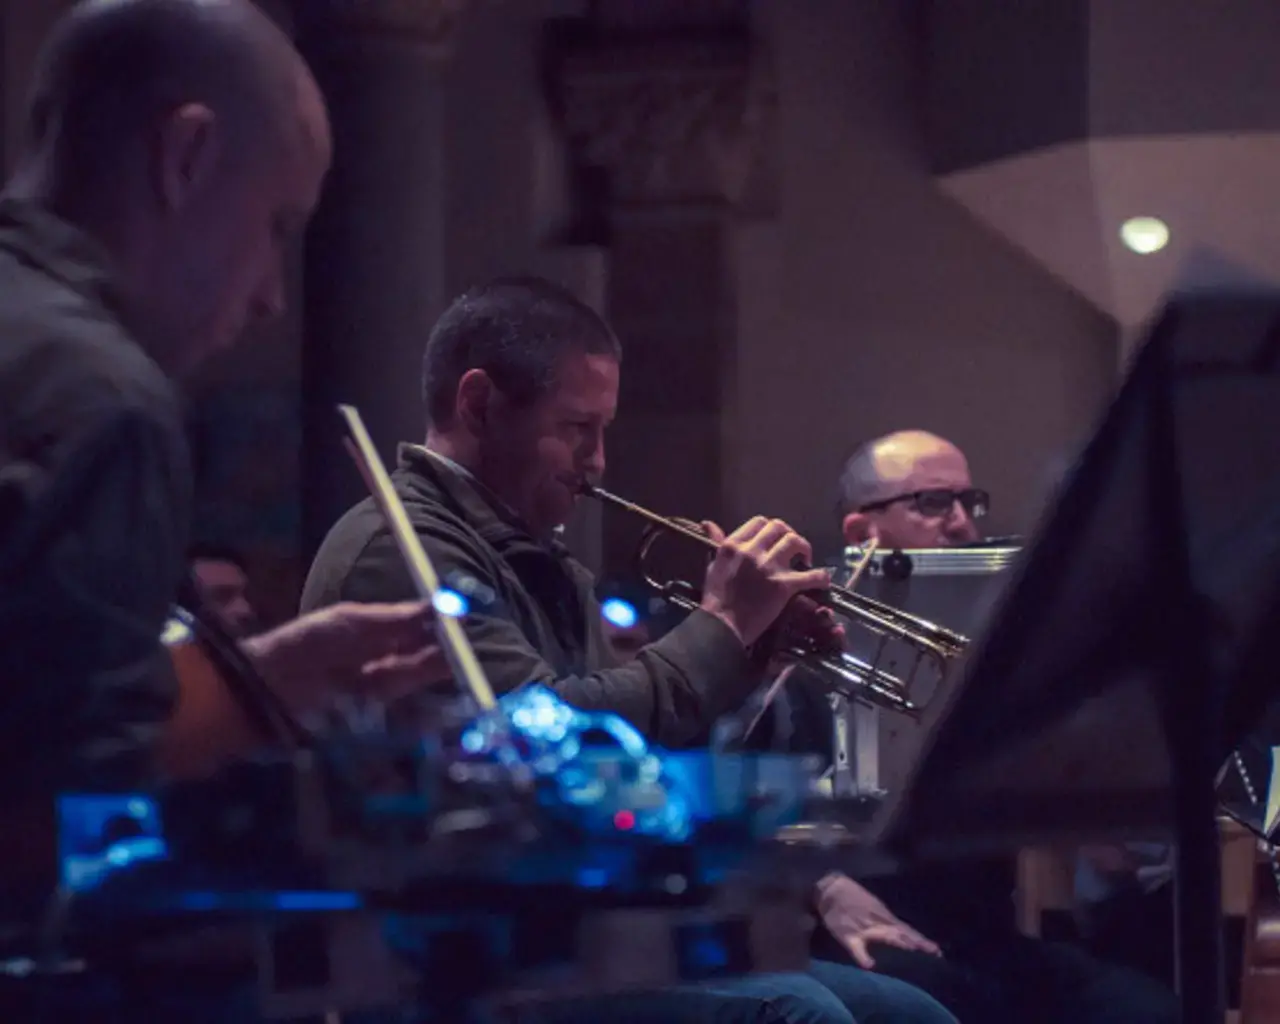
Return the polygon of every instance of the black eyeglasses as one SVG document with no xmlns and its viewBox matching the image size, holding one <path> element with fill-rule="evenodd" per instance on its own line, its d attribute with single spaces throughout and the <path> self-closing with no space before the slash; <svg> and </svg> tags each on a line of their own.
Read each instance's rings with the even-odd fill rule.
<svg viewBox="0 0 1280 1024">
<path fill-rule="evenodd" d="M 862 505 L 858 511 L 872 511 L 886 508 L 900 502 L 909 502 L 920 515 L 933 518 L 947 516 L 957 501 L 971 518 L 977 520 L 987 515 L 990 507 L 990 496 L 985 490 L 974 488 L 959 490 L 940 488 L 918 490 Z"/>
</svg>

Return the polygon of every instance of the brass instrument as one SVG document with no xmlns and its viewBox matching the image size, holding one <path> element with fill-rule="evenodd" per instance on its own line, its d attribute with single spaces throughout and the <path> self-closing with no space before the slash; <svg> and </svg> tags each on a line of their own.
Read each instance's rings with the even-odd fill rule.
<svg viewBox="0 0 1280 1024">
<path fill-rule="evenodd" d="M 843 587 L 833 585 L 829 589 L 808 594 L 819 606 L 826 607 L 845 620 L 877 635 L 874 654 L 868 661 L 843 651 L 822 650 L 812 639 L 788 636 L 778 653 L 801 663 L 817 673 L 834 692 L 918 719 L 924 707 L 912 694 L 922 668 L 927 667 L 935 675 L 934 686 L 943 681 L 955 659 L 965 652 L 969 639 L 953 631 Z M 694 587 L 683 581 L 659 581 L 652 576 L 645 565 L 658 538 L 665 534 L 677 534 L 714 551 L 719 547 L 697 524 L 681 519 L 664 517 L 590 483 L 580 483 L 579 493 L 641 518 L 648 523 L 636 555 L 637 570 L 647 585 L 668 601 L 686 611 L 698 607 L 700 596 Z M 909 650 L 910 669 L 903 677 L 882 666 L 891 643 L 900 644 Z"/>
</svg>

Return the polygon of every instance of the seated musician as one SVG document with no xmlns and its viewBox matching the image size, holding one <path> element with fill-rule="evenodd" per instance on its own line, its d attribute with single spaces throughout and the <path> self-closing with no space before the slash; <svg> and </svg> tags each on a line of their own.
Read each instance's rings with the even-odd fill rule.
<svg viewBox="0 0 1280 1024">
<path fill-rule="evenodd" d="M 827 586 L 828 573 L 791 569 L 793 556 L 811 557 L 808 544 L 784 523 L 756 517 L 731 533 L 707 571 L 702 607 L 624 664 L 610 651 L 591 574 L 557 541 L 554 531 L 572 515 L 580 481 L 594 481 L 604 473 L 604 433 L 615 416 L 622 349 L 612 330 L 595 312 L 564 290 L 540 279 L 512 279 L 474 288 L 453 302 L 430 333 L 424 357 L 425 444 L 404 444 L 392 480 L 425 547 L 444 580 L 463 573 L 497 593 L 497 609 L 473 609 L 463 623 L 477 656 L 499 695 L 537 680 L 580 708 L 616 712 L 658 743 L 678 745 L 705 733 L 711 720 L 740 705 L 760 683 L 760 661 L 752 647 L 799 592 Z M 801 974 L 755 976 L 644 994 L 579 1000 L 546 1008 L 547 1020 L 716 1021 L 950 1021 L 950 1015 L 924 994 L 892 980 L 827 963 L 814 968 L 818 979 Z M 320 547 L 303 590 L 303 609 L 318 609 L 340 601 L 397 601 L 413 589 L 393 539 L 371 500 L 365 500 L 341 518 Z"/>
<path fill-rule="evenodd" d="M 1012 861 L 982 860 L 859 883 L 837 874 L 824 879 L 818 908 L 825 927 L 816 935 L 816 953 L 905 980 L 929 992 L 965 1021 L 1034 1021 L 1080 1024 L 1105 1021 L 1149 1022 L 1178 1020 L 1178 1005 L 1171 991 L 1144 977 L 1093 959 L 1076 947 L 1031 939 L 1017 934 L 1013 898 L 1016 871 Z M 965 545 L 979 539 L 979 524 L 989 505 L 986 493 L 974 487 L 965 455 L 954 444 L 922 430 L 896 432 L 859 446 L 845 464 L 839 481 L 841 526 L 846 544 L 859 545 L 876 536 L 881 550 Z M 798 680 L 789 689 L 794 703 L 813 705 L 808 680 Z M 831 734 L 829 714 L 824 723 L 827 751 Z"/>
<path fill-rule="evenodd" d="M 201 772 L 266 742 L 216 673 L 178 671 L 200 662 L 168 657 L 160 638 L 184 572 L 191 490 L 189 461 L 172 374 L 187 370 L 234 339 L 249 320 L 280 311 L 285 239 L 308 220 L 329 161 L 327 119 L 317 86 L 289 41 L 256 6 L 234 0 L 118 0 L 77 5 L 59 21 L 42 52 L 14 172 L 0 201 L 0 674 L 0 774 L 6 843 L 0 890 L 5 929 L 45 906 L 53 888 L 22 874 L 28 858 L 37 880 L 57 873 L 50 820 L 53 795 L 68 787 L 109 790 L 149 785 L 162 775 Z M 338 606 L 244 642 L 242 650 L 283 704 L 300 711 L 347 689 L 386 695 L 448 675 L 428 632 L 429 610 L 414 602 L 392 606 Z M 194 976 L 172 969 L 158 991 L 148 982 L 111 1006 L 99 1005 L 96 983 L 68 975 L 41 989 L 39 1014 L 31 1013 L 31 986 L 8 971 L 0 980 L 0 1020 L 172 1019 L 161 1004 L 190 1021 L 190 1001 L 208 1005 Z"/>
<path fill-rule="evenodd" d="M 1075 881 L 1076 911 L 1084 942 L 1098 957 L 1135 968 L 1172 986 L 1175 982 L 1175 966 L 1173 886 L 1173 846 L 1157 842 L 1133 842 L 1121 846 L 1090 846 L 1080 852 Z"/>
<path fill-rule="evenodd" d="M 196 544 L 189 549 L 187 556 L 192 578 L 207 611 L 213 614 L 230 635 L 243 638 L 257 632 L 258 614 L 249 597 L 249 581 L 245 561 L 239 553 L 227 547 L 208 544 Z"/>
</svg>

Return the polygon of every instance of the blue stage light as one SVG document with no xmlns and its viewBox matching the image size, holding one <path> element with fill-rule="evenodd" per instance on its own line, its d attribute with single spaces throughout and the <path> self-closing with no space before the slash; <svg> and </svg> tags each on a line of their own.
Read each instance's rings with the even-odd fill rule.
<svg viewBox="0 0 1280 1024">
<path fill-rule="evenodd" d="M 469 604 L 466 598 L 455 591 L 447 589 L 440 589 L 436 591 L 432 604 L 439 613 L 453 617 L 460 617 L 467 614 Z"/>
<path fill-rule="evenodd" d="M 603 603 L 602 608 L 603 617 L 609 622 L 618 628 L 627 629 L 635 626 L 638 620 L 638 615 L 635 607 L 628 602 L 619 598 L 610 598 Z"/>
</svg>

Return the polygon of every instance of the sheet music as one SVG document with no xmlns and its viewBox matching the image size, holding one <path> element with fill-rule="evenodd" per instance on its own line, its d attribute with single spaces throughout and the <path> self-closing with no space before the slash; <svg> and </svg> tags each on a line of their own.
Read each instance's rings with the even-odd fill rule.
<svg viewBox="0 0 1280 1024">
<path fill-rule="evenodd" d="M 1280 298 L 1215 294 L 1169 308 L 1135 361 L 1123 388 L 1041 525 L 986 627 L 974 638 L 962 675 L 941 702 L 932 702 L 921 752 L 881 818 L 874 837 L 926 857 L 986 846 L 1096 838 L 1155 839 L 1168 831 L 1172 793 L 1164 702 L 1182 676 L 1167 670 L 1160 619 L 1178 598 L 1199 607 L 1198 634 L 1178 641 L 1205 648 L 1206 673 L 1230 689 L 1230 745 L 1239 745 L 1243 728 L 1256 726 L 1256 706 L 1276 692 L 1264 656 L 1280 578 L 1280 518 L 1274 513 L 1280 451 L 1258 423 L 1277 422 L 1280 362 L 1275 356 Z M 1272 734 L 1256 745 L 1255 796 L 1231 802 L 1280 835 L 1280 767 Z M 1192 557 L 1190 586 L 1182 593 L 1176 558 L 1183 543 Z M 1153 513 L 1168 502 L 1182 506 L 1176 529 Z"/>
<path fill-rule="evenodd" d="M 1272 746 L 1271 751 L 1271 767 L 1264 823 L 1264 833 L 1268 838 L 1272 837 L 1280 818 L 1280 747 Z"/>
<path fill-rule="evenodd" d="M 345 404 L 337 406 L 350 434 L 346 445 L 395 539 L 420 596 L 435 603 L 440 587 L 439 578 L 414 529 L 357 409 Z M 456 614 L 437 614 L 436 625 L 442 648 L 460 682 L 464 683 L 481 710 L 488 711 L 496 707 L 496 698 Z"/>
</svg>

